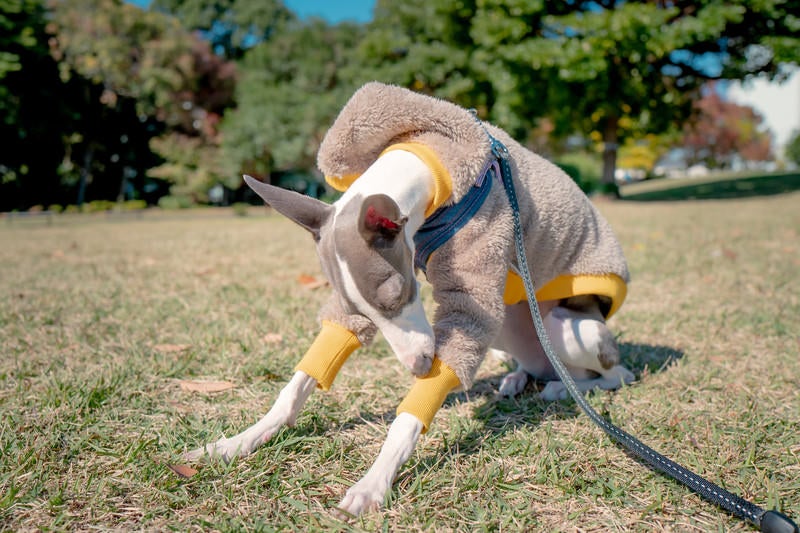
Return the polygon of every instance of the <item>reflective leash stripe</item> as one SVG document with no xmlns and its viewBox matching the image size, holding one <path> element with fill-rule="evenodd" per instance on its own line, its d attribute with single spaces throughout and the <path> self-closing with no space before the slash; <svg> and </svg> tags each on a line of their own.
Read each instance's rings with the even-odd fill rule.
<svg viewBox="0 0 800 533">
<path fill-rule="evenodd" d="M 586 415 L 616 442 L 653 468 L 680 482 L 709 501 L 727 510 L 736 516 L 760 527 L 761 531 L 797 533 L 799 528 L 786 516 L 776 511 L 766 511 L 760 507 L 722 488 L 660 454 L 634 437 L 600 416 L 581 394 L 569 372 L 555 353 L 546 332 L 535 297 L 536 292 L 530 275 L 525 250 L 519 208 L 513 183 L 511 169 L 508 161 L 509 153 L 505 146 L 486 131 L 492 143 L 492 151 L 499 162 L 501 178 L 511 206 L 514 222 L 515 243 L 519 274 L 524 283 L 529 305 L 537 333 L 546 355 L 567 390 Z"/>
</svg>

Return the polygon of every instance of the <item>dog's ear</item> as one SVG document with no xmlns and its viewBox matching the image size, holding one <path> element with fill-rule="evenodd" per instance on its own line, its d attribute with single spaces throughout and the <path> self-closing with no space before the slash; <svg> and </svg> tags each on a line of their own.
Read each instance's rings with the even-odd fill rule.
<svg viewBox="0 0 800 533">
<path fill-rule="evenodd" d="M 333 209 L 330 205 L 310 197 L 278 187 L 263 183 L 248 175 L 244 175 L 244 179 L 248 186 L 260 196 L 267 204 L 312 233 L 315 239 L 319 239 L 320 227 L 325 223 Z"/>
<path fill-rule="evenodd" d="M 407 221 L 407 217 L 403 216 L 397 204 L 388 195 L 379 194 L 369 196 L 364 200 L 359 219 L 359 232 L 368 243 L 373 244 L 380 242 L 387 243 L 392 241 L 402 230 L 404 225 Z"/>
</svg>

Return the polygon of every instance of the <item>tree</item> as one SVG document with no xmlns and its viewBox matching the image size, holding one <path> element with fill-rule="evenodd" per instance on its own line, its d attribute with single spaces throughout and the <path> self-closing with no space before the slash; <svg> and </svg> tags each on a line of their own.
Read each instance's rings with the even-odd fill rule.
<svg viewBox="0 0 800 533">
<path fill-rule="evenodd" d="M 704 163 L 711 167 L 730 168 L 737 157 L 747 161 L 766 161 L 771 155 L 771 140 L 769 134 L 762 129 L 764 119 L 749 106 L 742 106 L 723 100 L 716 91 L 710 90 L 695 105 L 698 115 L 685 126 L 683 145 L 686 149 L 689 163 Z"/>
<path fill-rule="evenodd" d="M 10 0 L 0 3 L 0 144 L 0 210 L 21 209 L 37 204 L 48 204 L 57 202 L 62 189 L 56 170 L 63 157 L 62 131 L 71 114 L 71 106 L 68 91 L 59 78 L 56 62 L 50 56 L 46 31 L 47 13 L 43 0 Z"/>
<path fill-rule="evenodd" d="M 205 39 L 211 43 L 213 51 L 230 60 L 239 60 L 249 48 L 266 41 L 288 24 L 295 20 L 294 15 L 283 4 L 280 0 L 155 0 L 152 6 L 152 10 L 173 15 L 179 19 L 185 28 L 200 31 Z"/>
<path fill-rule="evenodd" d="M 145 170 L 158 162 L 150 153 L 148 144 L 166 161 L 158 168 L 149 172 L 151 176 L 170 180 L 183 195 L 195 191 L 202 200 L 202 189 L 210 185 L 219 174 L 214 167 L 198 166 L 199 162 L 214 162 L 219 141 L 215 129 L 221 114 L 231 103 L 235 72 L 233 65 L 211 53 L 209 45 L 182 28 L 176 19 L 157 12 L 149 12 L 117 0 L 65 0 L 55 5 L 53 23 L 55 37 L 53 51 L 64 79 L 83 78 L 102 88 L 98 101 L 104 105 L 102 114 L 125 114 L 128 130 L 112 136 L 107 135 L 109 120 L 83 122 L 76 138 L 75 149 L 83 154 L 82 161 L 66 169 L 77 168 L 82 190 L 95 173 L 117 179 L 119 195 L 124 195 L 130 177 L 143 176 Z M 118 136 L 127 144 L 135 138 L 136 154 L 128 150 L 107 152 Z M 124 158 L 132 164 L 110 176 L 106 168 Z M 150 141 L 161 134 L 179 138 Z M 191 148 L 193 160 L 188 160 L 184 148 Z M 210 176 L 208 180 L 196 180 L 194 174 Z M 107 153 L 110 160 L 98 159 Z"/>
<path fill-rule="evenodd" d="M 545 73 L 551 79 L 546 95 L 530 93 L 520 99 L 531 108 L 531 113 L 537 113 L 545 96 L 558 133 L 566 135 L 575 131 L 594 132 L 595 138 L 603 143 L 604 164 L 603 181 L 612 185 L 618 144 L 629 136 L 664 132 L 681 124 L 692 113 L 692 104 L 708 80 L 720 78 L 741 78 L 762 73 L 771 76 L 781 76 L 778 67 L 781 62 L 797 62 L 800 52 L 798 2 L 780 0 L 719 2 L 711 0 L 690 2 L 617 1 L 603 0 L 595 2 L 558 3 L 568 12 L 533 18 L 529 25 L 534 31 L 520 38 L 513 33 L 495 35 L 491 42 L 500 57 L 521 69 L 525 67 Z M 497 10 L 513 20 L 520 8 L 517 1 L 494 0 Z"/>
<path fill-rule="evenodd" d="M 297 24 L 249 50 L 240 64 L 241 78 L 236 91 L 237 108 L 226 116 L 222 124 L 224 154 L 230 175 L 239 183 L 239 173 L 244 172 L 266 178 L 274 170 L 302 169 L 309 170 L 315 168 L 316 152 L 327 129 L 355 87 L 352 70 L 357 68 L 351 56 L 362 35 L 361 27 L 353 24 L 328 25 L 319 19 Z"/>
<path fill-rule="evenodd" d="M 456 102 L 465 107 L 476 109 L 480 117 L 490 120 L 524 141 L 538 126 L 538 119 L 544 115 L 544 106 L 532 112 L 532 105 L 521 100 L 529 94 L 538 92 L 540 98 L 546 89 L 544 76 L 532 69 L 506 61 L 498 53 L 497 42 L 502 39 L 519 40 L 536 31 L 535 20 L 546 14 L 544 2 L 514 2 L 513 15 L 492 1 L 470 1 L 454 2 L 446 0 L 414 0 L 403 2 L 379 0 L 375 8 L 374 19 L 367 27 L 367 33 L 359 48 L 359 63 L 375 79 L 400 85 Z M 547 8 L 560 3 L 550 2 Z"/>
<path fill-rule="evenodd" d="M 800 167 L 800 130 L 796 130 L 793 134 L 791 138 L 788 142 L 785 148 L 785 154 L 787 159 Z"/>
</svg>

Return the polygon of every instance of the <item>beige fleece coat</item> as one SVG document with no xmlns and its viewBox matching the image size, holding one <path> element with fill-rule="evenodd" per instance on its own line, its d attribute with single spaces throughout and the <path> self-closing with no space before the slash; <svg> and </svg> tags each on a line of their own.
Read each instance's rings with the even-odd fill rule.
<svg viewBox="0 0 800 533">
<path fill-rule="evenodd" d="M 443 205 L 449 205 L 461 200 L 492 156 L 487 130 L 507 147 L 519 202 L 528 260 L 536 287 L 541 288 L 556 280 L 608 275 L 623 284 L 629 280 L 628 269 L 620 246 L 610 227 L 586 196 L 561 169 L 520 145 L 501 130 L 478 120 L 467 110 L 448 102 L 399 87 L 374 82 L 365 85 L 353 95 L 325 136 L 318 154 L 318 166 L 329 181 L 350 181 L 365 171 L 388 146 L 403 142 L 421 143 L 434 150 L 452 180 L 452 195 Z M 432 285 L 437 306 L 434 322 L 437 355 L 455 371 L 465 388 L 469 387 L 490 343 L 500 328 L 504 315 L 504 292 L 507 273 L 517 267 L 513 244 L 513 224 L 507 198 L 501 183 L 496 182 L 483 206 L 468 224 L 430 257 L 426 274 Z M 576 294 L 560 294 L 558 299 Z"/>
</svg>

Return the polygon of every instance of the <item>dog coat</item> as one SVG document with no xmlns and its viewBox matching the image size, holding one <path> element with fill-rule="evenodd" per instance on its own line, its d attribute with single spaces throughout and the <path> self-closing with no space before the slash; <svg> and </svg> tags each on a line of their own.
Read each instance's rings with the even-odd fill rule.
<svg viewBox="0 0 800 533">
<path fill-rule="evenodd" d="M 586 196 L 561 169 L 516 142 L 500 129 L 479 121 L 467 110 L 449 102 L 394 86 L 371 82 L 359 89 L 344 107 L 324 138 L 318 154 L 318 165 L 328 184 L 343 192 L 385 152 L 398 149 L 414 152 L 430 169 L 435 181 L 435 192 L 425 214 L 428 218 L 439 209 L 460 202 L 494 158 L 488 132 L 507 147 L 519 203 L 525 241 L 538 301 L 553 300 L 588 294 L 600 296 L 606 317 L 613 315 L 624 301 L 629 274 L 622 250 L 610 227 Z M 438 353 L 430 374 L 416 383 L 428 392 L 417 403 L 426 404 L 412 412 L 428 426 L 430 420 L 450 390 L 459 385 L 468 388 L 481 361 L 453 356 L 439 360 Z M 344 358 L 360 344 L 352 331 L 350 337 L 324 323 L 314 353 L 332 352 Z M 505 286 L 504 303 L 513 304 L 526 300 L 522 279 L 515 273 L 516 261 L 513 257 Z M 318 355 L 314 364 L 298 364 L 298 369 L 306 371 L 326 368 L 324 382 L 317 379 L 323 389 L 329 387 L 332 380 L 330 368 L 342 366 Z M 459 250 L 458 260 L 480 264 L 483 257 L 481 249 Z M 497 201 L 478 210 L 499 209 Z M 493 185 L 502 190 L 500 182 Z"/>
</svg>

